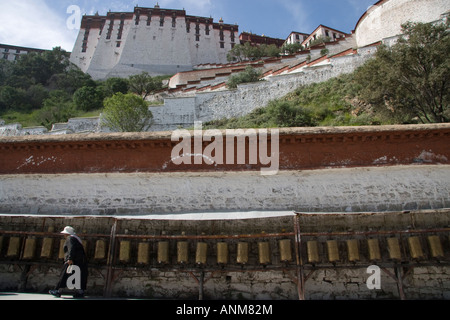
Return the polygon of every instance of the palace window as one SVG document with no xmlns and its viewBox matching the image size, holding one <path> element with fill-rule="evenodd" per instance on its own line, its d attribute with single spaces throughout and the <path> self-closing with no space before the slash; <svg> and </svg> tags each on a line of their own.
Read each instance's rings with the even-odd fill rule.
<svg viewBox="0 0 450 320">
<path fill-rule="evenodd" d="M 107 40 L 111 39 L 111 35 L 113 30 L 114 24 L 114 16 L 111 17 L 113 18 L 111 18 L 107 34 L 106 38 Z"/>
<path fill-rule="evenodd" d="M 140 11 L 138 10 L 136 14 L 135 25 L 139 25 L 140 15 Z"/>
<path fill-rule="evenodd" d="M 220 32 L 220 41 L 224 41 L 224 33 L 222 29 Z"/>
<path fill-rule="evenodd" d="M 164 25 L 164 16 L 161 16 L 160 19 L 160 27 L 163 27 Z"/>
<path fill-rule="evenodd" d="M 150 26 L 151 22 L 151 14 L 148 14 L 147 19 L 147 26 Z"/>
<path fill-rule="evenodd" d="M 196 37 L 196 41 L 200 41 L 200 35 L 197 34 Z"/>
<path fill-rule="evenodd" d="M 210 27 L 208 23 L 206 26 L 206 27 L 205 31 L 206 35 L 210 35 Z"/>
<path fill-rule="evenodd" d="M 190 24 L 188 21 L 186 24 L 186 29 L 187 33 L 190 33 Z"/>
<path fill-rule="evenodd" d="M 176 16 L 173 16 L 172 19 L 172 28 L 175 28 L 176 26 Z"/>
</svg>

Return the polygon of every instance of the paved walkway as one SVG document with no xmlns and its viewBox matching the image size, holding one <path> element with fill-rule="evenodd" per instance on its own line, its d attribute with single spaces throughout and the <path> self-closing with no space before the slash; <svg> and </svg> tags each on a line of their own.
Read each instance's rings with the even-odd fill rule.
<svg viewBox="0 0 450 320">
<path fill-rule="evenodd" d="M 75 299 L 70 295 L 63 295 L 59 298 L 48 294 L 26 293 L 8 292 L 0 292 L 0 301 L 11 300 L 48 300 L 61 301 L 66 300 L 64 301 L 71 300 L 134 300 L 132 299 L 122 299 L 118 298 L 108 299 L 101 297 L 93 297 L 87 296 L 82 299 Z"/>
</svg>

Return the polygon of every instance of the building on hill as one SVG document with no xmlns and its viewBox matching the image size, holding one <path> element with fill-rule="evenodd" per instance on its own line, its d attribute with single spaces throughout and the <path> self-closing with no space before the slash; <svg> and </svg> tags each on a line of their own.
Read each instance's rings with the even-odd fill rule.
<svg viewBox="0 0 450 320">
<path fill-rule="evenodd" d="M 274 44 L 278 47 L 282 47 L 285 41 L 285 39 L 281 39 L 268 37 L 264 35 L 258 35 L 251 33 L 246 32 L 242 32 L 239 38 L 241 44 L 249 43 L 254 46 L 264 45 L 262 44 L 270 45 Z"/>
<path fill-rule="evenodd" d="M 312 43 L 317 40 L 322 39 L 328 42 L 337 41 L 350 35 L 343 32 L 323 25 L 319 25 L 310 35 L 303 40 L 302 45 L 305 47 L 310 47 Z"/>
<path fill-rule="evenodd" d="M 300 44 L 308 38 L 309 34 L 298 32 L 293 31 L 284 42 L 284 45 L 294 44 L 298 43 Z"/>
<path fill-rule="evenodd" d="M 18 60 L 21 55 L 27 54 L 33 52 L 41 53 L 47 50 L 33 48 L 17 46 L 4 44 L 0 44 L 0 59 L 11 61 L 15 61 Z"/>
<path fill-rule="evenodd" d="M 185 10 L 162 9 L 158 5 L 152 8 L 135 7 L 134 12 L 108 12 L 106 16 L 97 15 L 91 16 L 83 16 L 80 31 L 71 56 L 71 61 L 95 79 L 102 79 L 114 76 L 125 77 L 145 71 L 153 75 L 172 74 L 182 71 L 192 70 L 195 65 L 210 63 L 227 63 L 227 52 L 232 49 L 239 40 L 238 34 L 239 30 L 239 25 L 225 24 L 222 19 L 217 23 L 210 18 L 187 15 Z"/>
</svg>

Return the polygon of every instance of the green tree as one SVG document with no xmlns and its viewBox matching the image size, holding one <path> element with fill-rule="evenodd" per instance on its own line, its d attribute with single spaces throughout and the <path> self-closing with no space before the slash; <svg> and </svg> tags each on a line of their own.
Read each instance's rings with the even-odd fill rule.
<svg viewBox="0 0 450 320">
<path fill-rule="evenodd" d="M 160 79 L 151 77 L 146 71 L 138 75 L 130 76 L 129 81 L 129 88 L 130 92 L 140 95 L 144 99 L 155 92 L 163 88 L 162 82 Z"/>
<path fill-rule="evenodd" d="M 84 111 L 89 111 L 103 108 L 103 104 L 104 96 L 103 92 L 100 88 L 89 86 L 84 86 L 76 91 L 73 96 L 73 101 L 77 109 Z"/>
<path fill-rule="evenodd" d="M 104 103 L 105 107 L 103 111 L 102 124 L 115 132 L 143 132 L 148 130 L 153 123 L 153 115 L 145 101 L 140 97 L 134 94 L 124 94 L 119 92 L 109 98 L 105 99 Z"/>
<path fill-rule="evenodd" d="M 0 111 L 14 110 L 21 111 L 25 111 L 30 109 L 30 105 L 29 105 L 27 100 L 26 91 L 21 88 L 17 88 L 9 86 L 0 87 Z"/>
<path fill-rule="evenodd" d="M 355 78 L 361 85 L 360 97 L 367 102 L 374 106 L 375 110 L 387 118 L 394 118 L 398 121 L 405 122 L 411 122 L 418 121 L 422 123 L 437 123 L 450 121 L 449 99 L 450 85 L 450 57 L 448 53 L 450 49 L 449 23 L 445 24 L 419 23 L 405 23 L 403 27 L 404 36 L 399 39 L 398 43 L 390 48 L 380 47 L 375 58 L 367 63 L 356 72 Z"/>
<path fill-rule="evenodd" d="M 78 113 L 72 101 L 72 96 L 63 90 L 56 90 L 49 93 L 49 98 L 45 99 L 43 103 L 43 107 L 34 114 L 36 121 L 50 130 L 53 124 L 61 122 L 67 122 L 71 118 L 77 115 Z"/>
<path fill-rule="evenodd" d="M 247 66 L 245 70 L 229 78 L 228 82 L 227 83 L 228 88 L 234 89 L 237 88 L 238 84 L 255 82 L 260 81 L 260 80 L 262 73 L 261 71 L 257 70 L 251 66 Z"/>
<path fill-rule="evenodd" d="M 116 77 L 112 77 L 101 83 L 101 87 L 102 86 L 104 91 L 105 97 L 110 97 L 117 93 L 121 93 L 124 94 L 128 93 L 129 89 L 129 84 L 128 79 L 125 79 Z"/>
<path fill-rule="evenodd" d="M 285 53 L 290 55 L 302 50 L 303 48 L 303 46 L 299 43 L 295 43 L 291 44 L 287 44 L 282 47 L 281 51 Z"/>
</svg>

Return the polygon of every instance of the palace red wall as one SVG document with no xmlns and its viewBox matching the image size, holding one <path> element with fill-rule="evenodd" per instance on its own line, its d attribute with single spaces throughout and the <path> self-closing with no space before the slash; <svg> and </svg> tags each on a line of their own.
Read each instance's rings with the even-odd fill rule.
<svg viewBox="0 0 450 320">
<path fill-rule="evenodd" d="M 0 174 L 18 174 L 33 173 L 38 174 L 59 173 L 157 172 L 192 171 L 225 171 L 260 170 L 264 165 L 249 165 L 247 160 L 245 165 L 206 165 L 175 165 L 171 160 L 172 149 L 179 143 L 171 141 L 171 132 L 151 133 L 102 134 L 82 135 L 9 137 L 0 138 Z M 279 170 L 304 170 L 339 167 L 354 167 L 417 164 L 450 164 L 450 124 L 437 125 L 323 128 L 280 129 L 279 139 L 280 157 Z M 209 142 L 204 143 L 204 148 Z"/>
</svg>

